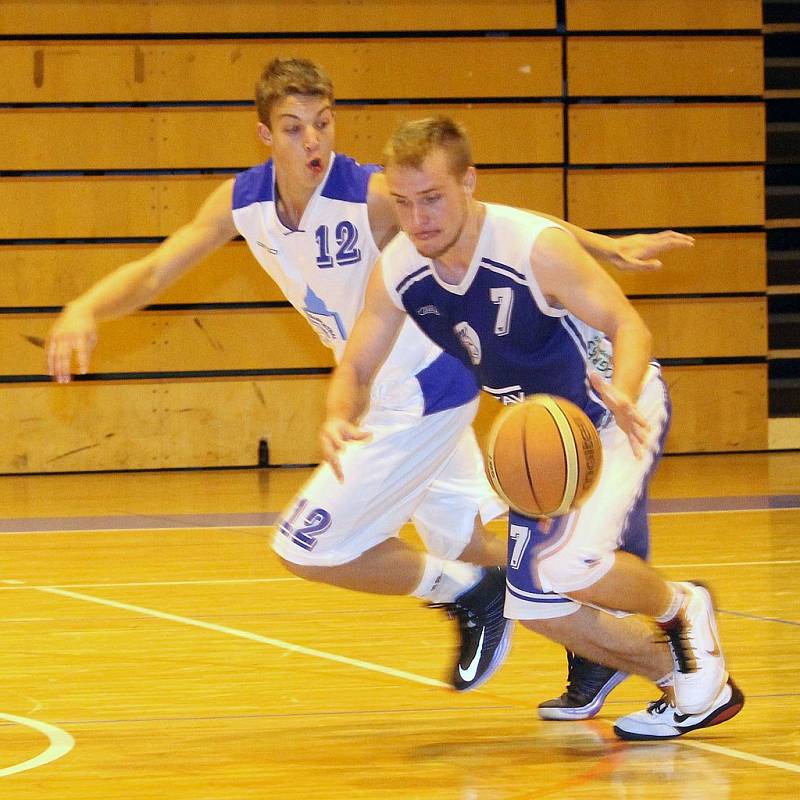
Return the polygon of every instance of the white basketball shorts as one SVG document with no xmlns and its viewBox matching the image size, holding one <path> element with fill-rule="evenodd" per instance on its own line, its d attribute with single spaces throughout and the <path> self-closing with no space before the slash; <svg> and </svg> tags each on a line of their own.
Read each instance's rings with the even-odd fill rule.
<svg viewBox="0 0 800 800">
<path fill-rule="evenodd" d="M 273 541 L 273 548 L 280 557 L 295 564 L 331 566 L 347 563 L 381 542 L 397 535 L 400 528 L 412 518 L 429 553 L 448 559 L 457 557 L 471 540 L 476 516 L 485 522 L 507 511 L 491 488 L 484 472 L 482 456 L 471 426 L 478 405 L 476 401 L 424 417 L 383 409 L 370 410 L 360 425 L 373 434 L 369 441 L 349 443 L 340 454 L 344 480 L 341 484 L 326 463 L 319 467 L 281 515 Z"/>
<path fill-rule="evenodd" d="M 648 537 L 646 508 L 648 484 L 663 449 L 670 418 L 670 405 L 667 389 L 656 366 L 651 365 L 637 403 L 640 412 L 651 425 L 641 459 L 634 456 L 626 434 L 613 422 L 598 430 L 603 450 L 603 467 L 597 486 L 581 508 L 553 520 L 532 519 L 510 512 L 509 517 L 509 548 L 505 616 L 512 619 L 532 619 L 565 616 L 577 611 L 581 605 L 564 595 L 593 585 L 613 567 L 616 549 L 624 549 L 640 555 L 645 551 Z"/>
</svg>

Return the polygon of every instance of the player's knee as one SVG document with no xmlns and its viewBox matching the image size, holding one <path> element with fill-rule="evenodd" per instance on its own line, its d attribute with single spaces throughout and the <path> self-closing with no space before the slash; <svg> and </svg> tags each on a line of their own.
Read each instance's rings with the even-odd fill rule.
<svg viewBox="0 0 800 800">
<path fill-rule="evenodd" d="M 547 591 L 565 594 L 591 586 L 607 573 L 613 563 L 613 553 L 593 552 L 566 547 L 556 553 L 537 560 L 535 566 L 541 587 Z"/>
</svg>

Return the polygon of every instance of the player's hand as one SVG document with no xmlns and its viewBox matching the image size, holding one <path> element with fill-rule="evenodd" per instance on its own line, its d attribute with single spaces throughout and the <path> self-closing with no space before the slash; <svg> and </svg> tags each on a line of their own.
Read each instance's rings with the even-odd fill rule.
<svg viewBox="0 0 800 800">
<path fill-rule="evenodd" d="M 328 417 L 324 422 L 320 431 L 320 442 L 324 460 L 330 465 L 339 481 L 343 481 L 344 477 L 339 458 L 339 454 L 347 442 L 356 441 L 365 441 L 371 437 L 371 433 L 360 428 L 356 425 L 340 417 Z"/>
<path fill-rule="evenodd" d="M 71 381 L 73 356 L 76 358 L 79 375 L 88 373 L 90 359 L 97 341 L 97 324 L 94 316 L 78 307 L 67 306 L 51 327 L 46 346 L 49 373 L 59 384 Z"/>
<path fill-rule="evenodd" d="M 640 414 L 634 402 L 627 394 L 603 379 L 599 372 L 593 371 L 589 373 L 589 379 L 592 386 L 614 416 L 617 424 L 627 436 L 634 455 L 637 459 L 641 458 L 650 426 L 646 419 Z"/>
<path fill-rule="evenodd" d="M 667 230 L 652 234 L 635 234 L 621 237 L 614 240 L 616 250 L 608 255 L 608 259 L 621 271 L 652 271 L 660 268 L 662 264 L 658 256 L 671 250 L 688 248 L 694 246 L 694 238 L 671 230 Z"/>
</svg>

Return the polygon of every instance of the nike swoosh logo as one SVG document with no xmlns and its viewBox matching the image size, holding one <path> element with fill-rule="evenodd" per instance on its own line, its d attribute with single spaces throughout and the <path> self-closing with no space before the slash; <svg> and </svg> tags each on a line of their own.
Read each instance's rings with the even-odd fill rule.
<svg viewBox="0 0 800 800">
<path fill-rule="evenodd" d="M 716 636 L 714 632 L 714 625 L 709 615 L 709 623 L 711 635 L 712 639 L 714 643 L 714 648 L 711 650 L 706 650 L 706 653 L 713 657 L 721 657 L 721 649 L 718 641 Z"/>
<path fill-rule="evenodd" d="M 465 670 L 459 663 L 458 668 L 459 675 L 463 681 L 472 681 L 475 677 L 477 672 L 478 666 L 482 652 L 483 643 L 485 634 L 485 628 L 483 628 L 481 634 L 475 654 L 472 660 Z"/>
</svg>

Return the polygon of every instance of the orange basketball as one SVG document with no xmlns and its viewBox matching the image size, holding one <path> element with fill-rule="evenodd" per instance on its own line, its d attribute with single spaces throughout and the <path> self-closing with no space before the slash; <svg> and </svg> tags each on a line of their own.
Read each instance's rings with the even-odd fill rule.
<svg viewBox="0 0 800 800">
<path fill-rule="evenodd" d="M 525 516 L 560 516 L 577 507 L 588 497 L 598 480 L 602 465 L 602 449 L 597 430 L 584 412 L 570 401 L 557 396 L 537 394 L 520 403 L 507 406 L 497 415 L 490 432 L 487 453 L 487 471 L 494 488 L 512 509 Z"/>
</svg>

